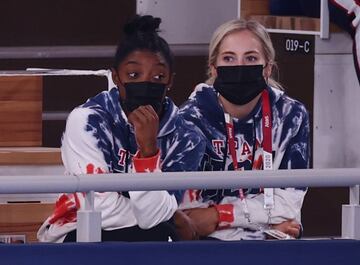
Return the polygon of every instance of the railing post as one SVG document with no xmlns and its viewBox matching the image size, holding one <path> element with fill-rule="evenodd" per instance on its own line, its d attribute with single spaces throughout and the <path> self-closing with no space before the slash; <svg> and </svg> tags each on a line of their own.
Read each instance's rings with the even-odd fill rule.
<svg viewBox="0 0 360 265">
<path fill-rule="evenodd" d="M 355 185 L 355 186 L 350 187 L 349 196 L 349 205 L 343 205 L 342 208 L 342 238 L 358 239 L 359 241 L 360 237 L 360 198 L 359 185 Z"/>
<path fill-rule="evenodd" d="M 85 194 L 85 200 L 84 209 L 77 212 L 77 242 L 101 242 L 101 212 L 95 211 L 94 206 L 94 191 L 90 191 Z"/>
</svg>

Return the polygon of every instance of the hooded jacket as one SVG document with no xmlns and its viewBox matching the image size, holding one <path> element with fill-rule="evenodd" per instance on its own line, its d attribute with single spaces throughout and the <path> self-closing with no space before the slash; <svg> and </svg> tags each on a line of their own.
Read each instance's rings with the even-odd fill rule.
<svg viewBox="0 0 360 265">
<path fill-rule="evenodd" d="M 119 92 L 116 87 L 109 91 L 105 91 L 90 99 L 84 104 L 74 109 L 68 117 L 61 147 L 62 158 L 67 174 L 75 175 L 84 174 L 119 173 L 135 172 L 133 165 L 134 156 L 137 150 L 137 146 L 133 128 L 129 123 L 119 101 Z M 178 207 L 177 201 L 182 197 L 182 191 L 121 191 L 117 192 L 109 192 L 95 193 L 95 210 L 101 211 L 102 221 L 102 230 L 113 230 L 137 225 L 144 229 L 151 228 L 171 218 Z M 199 165 L 206 145 L 199 134 L 186 124 L 178 114 L 178 109 L 169 98 L 165 98 L 163 109 L 163 114 L 160 121 L 157 142 L 160 152 L 159 160 L 156 168 L 151 168 L 150 171 L 196 171 Z M 68 232 L 76 229 L 76 212 L 84 207 L 84 196 L 81 192 L 73 194 L 62 194 L 57 201 L 54 213 L 43 223 L 38 232 L 38 240 L 46 242 L 62 242 Z"/>
<path fill-rule="evenodd" d="M 264 193 L 259 189 L 244 189 L 245 201 L 250 214 L 250 221 L 246 218 L 244 212 L 244 203 L 240 200 L 239 189 L 211 190 L 207 189 L 201 190 L 187 190 L 180 208 L 208 207 L 214 205 L 219 213 L 219 229 L 208 236 L 226 240 L 253 239 L 261 239 L 265 237 L 262 231 L 269 224 L 277 224 L 287 220 L 294 219 L 301 223 L 301 209 L 306 189 L 282 188 L 275 188 L 274 193 L 274 208 L 269 212 L 264 209 Z M 307 111 L 301 103 L 285 95 L 283 91 L 268 87 L 272 118 L 272 135 L 273 169 L 292 169 L 309 168 L 309 121 Z M 233 170 L 233 163 L 228 147 L 224 111 L 218 100 L 218 95 L 214 88 L 205 84 L 199 84 L 186 102 L 181 108 L 180 113 L 189 125 L 197 127 L 207 140 L 205 154 L 202 160 L 200 170 L 207 171 L 214 171 Z M 237 160 L 240 170 L 262 169 L 262 144 L 263 140 L 262 119 L 262 107 L 260 99 L 257 105 L 247 117 L 240 119 L 233 118 Z"/>
</svg>

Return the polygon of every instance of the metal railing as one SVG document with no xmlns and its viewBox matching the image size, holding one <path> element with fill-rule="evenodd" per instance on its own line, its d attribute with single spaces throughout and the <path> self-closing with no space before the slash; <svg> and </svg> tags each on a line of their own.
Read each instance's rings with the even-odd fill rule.
<svg viewBox="0 0 360 265">
<path fill-rule="evenodd" d="M 38 59 L 61 58 L 113 58 L 116 51 L 116 45 L 77 45 L 75 46 L 36 46 L 0 47 L 0 59 Z M 170 47 L 173 53 L 177 56 L 205 56 L 208 52 L 208 44 L 170 44 Z"/>
<path fill-rule="evenodd" d="M 134 191 L 139 190 L 147 191 L 154 190 L 195 189 L 208 188 L 212 189 L 223 188 L 232 188 L 241 187 L 245 188 L 295 187 L 350 187 L 349 205 L 343 205 L 342 222 L 342 238 L 360 239 L 360 209 L 359 200 L 360 168 L 350 168 L 346 169 L 308 169 L 265 171 L 227 171 L 205 172 L 181 172 L 110 174 L 101 174 L 103 175 L 90 174 L 74 176 L 66 175 L 40 176 L 0 176 L 0 194 L 58 193 L 63 192 L 69 193 L 78 192 L 86 192 L 85 209 L 78 212 L 78 242 L 95 242 L 101 240 L 101 215 L 94 208 L 94 192 L 130 190 Z"/>
<path fill-rule="evenodd" d="M 30 76 L 103 76 L 107 78 L 108 85 L 108 89 L 112 89 L 115 85 L 112 79 L 111 74 L 111 69 L 89 70 L 65 69 L 58 69 L 36 68 L 28 68 L 25 70 L 18 70 L 0 71 L 0 77 Z M 70 112 L 62 111 L 48 111 L 42 113 L 42 120 L 48 120 L 52 121 L 57 120 L 66 120 Z M 1 57 L 1 47 L 0 49 L 0 59 Z M 24 54 L 20 55 L 24 57 Z M 50 57 L 55 59 L 56 57 Z"/>
</svg>

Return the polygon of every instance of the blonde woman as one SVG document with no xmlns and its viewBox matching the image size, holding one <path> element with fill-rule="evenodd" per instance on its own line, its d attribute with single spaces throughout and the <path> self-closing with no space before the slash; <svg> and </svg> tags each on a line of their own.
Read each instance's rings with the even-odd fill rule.
<svg viewBox="0 0 360 265">
<path fill-rule="evenodd" d="M 208 171 L 241 170 L 270 170 L 307 168 L 309 164 L 309 125 L 308 114 L 303 104 L 287 96 L 279 85 L 272 77 L 275 66 L 275 53 L 271 40 L 264 27 L 255 21 L 233 20 L 220 26 L 214 33 L 210 43 L 209 54 L 209 78 L 206 83 L 199 84 L 181 110 L 182 115 L 188 124 L 198 128 L 207 140 L 206 150 L 201 165 L 201 170 Z M 213 190 L 188 190 L 181 205 L 195 224 L 199 238 L 227 240 L 254 239 L 264 239 L 270 228 L 280 231 L 291 237 L 299 237 L 301 230 L 301 209 L 306 189 L 283 188 L 269 189 L 239 189 Z"/>
</svg>

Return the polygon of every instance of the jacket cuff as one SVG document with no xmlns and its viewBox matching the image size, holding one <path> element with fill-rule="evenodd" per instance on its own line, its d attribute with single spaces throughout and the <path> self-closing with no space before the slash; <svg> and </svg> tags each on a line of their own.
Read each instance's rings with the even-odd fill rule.
<svg viewBox="0 0 360 265">
<path fill-rule="evenodd" d="M 160 170 L 160 150 L 158 149 L 157 153 L 153 156 L 152 157 L 140 158 L 140 153 L 138 150 L 137 152 L 133 158 L 133 168 L 135 172 L 140 172 L 138 173 L 145 172 L 151 172 L 155 171 Z"/>
<path fill-rule="evenodd" d="M 235 222 L 234 221 L 234 208 L 233 204 L 222 204 L 220 205 L 214 205 L 214 206 L 217 211 L 219 216 L 219 220 L 218 227 L 217 229 L 221 229 L 230 227 L 231 223 Z"/>
</svg>

